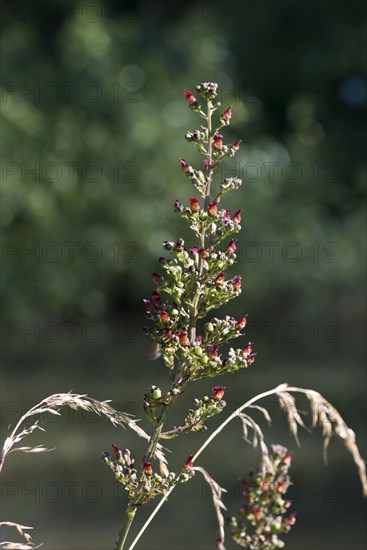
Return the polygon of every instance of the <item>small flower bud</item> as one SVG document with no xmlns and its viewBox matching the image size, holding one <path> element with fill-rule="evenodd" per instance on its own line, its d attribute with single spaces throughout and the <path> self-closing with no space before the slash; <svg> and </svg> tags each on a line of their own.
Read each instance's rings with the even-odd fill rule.
<svg viewBox="0 0 367 550">
<path fill-rule="evenodd" d="M 258 507 L 256 508 L 253 509 L 253 510 L 255 518 L 257 521 L 261 520 L 263 516 L 263 512 L 260 507 L 259 509 Z"/>
<path fill-rule="evenodd" d="M 247 322 L 247 318 L 246 317 L 242 317 L 244 318 L 239 319 L 234 327 L 238 330 L 242 330 L 246 326 Z"/>
<path fill-rule="evenodd" d="M 213 332 L 214 328 L 214 327 L 212 323 L 208 323 L 206 326 L 206 331 L 209 333 Z"/>
<path fill-rule="evenodd" d="M 218 202 L 214 200 L 208 206 L 208 212 L 209 216 L 214 217 L 216 217 L 218 213 L 218 211 L 217 206 Z"/>
<path fill-rule="evenodd" d="M 219 346 L 218 345 L 214 345 L 214 347 L 213 345 L 209 354 L 210 358 L 213 358 L 218 357 L 218 350 Z"/>
<path fill-rule="evenodd" d="M 143 464 L 143 469 L 144 473 L 148 475 L 152 475 L 153 471 L 152 467 L 152 463 L 148 461 L 145 461 Z"/>
<path fill-rule="evenodd" d="M 185 93 L 188 103 L 190 107 L 198 107 L 198 103 L 195 97 L 192 93 L 192 92 L 187 90 Z"/>
<path fill-rule="evenodd" d="M 239 209 L 235 214 L 232 220 L 233 220 L 234 223 L 239 224 L 241 221 L 241 209 Z"/>
<path fill-rule="evenodd" d="M 231 149 L 235 152 L 237 152 L 238 151 L 240 146 L 242 142 L 241 138 L 240 140 L 239 138 L 231 147 Z"/>
<path fill-rule="evenodd" d="M 221 400 L 223 397 L 225 392 L 225 388 L 221 386 L 216 386 L 212 388 L 212 397 L 216 400 Z"/>
<path fill-rule="evenodd" d="M 180 163 L 182 168 L 185 173 L 188 173 L 190 169 L 189 165 L 188 165 L 184 159 L 180 158 Z"/>
<path fill-rule="evenodd" d="M 293 512 L 288 515 L 290 516 L 284 517 L 284 521 L 286 525 L 291 526 L 295 524 L 296 522 L 296 512 Z"/>
<path fill-rule="evenodd" d="M 198 251 L 201 258 L 205 259 L 209 257 L 209 253 L 206 249 L 202 248 L 198 248 L 200 249 Z"/>
<path fill-rule="evenodd" d="M 154 399 L 160 399 L 162 395 L 161 389 L 155 386 L 151 386 L 150 391 L 151 397 Z"/>
<path fill-rule="evenodd" d="M 190 198 L 189 200 L 190 204 L 190 208 L 192 212 L 197 212 L 200 210 L 199 199 L 195 198 Z"/>
<path fill-rule="evenodd" d="M 226 208 L 225 208 L 223 216 L 223 220 L 225 221 L 230 219 L 231 210 L 230 210 Z"/>
<path fill-rule="evenodd" d="M 229 106 L 220 117 L 220 121 L 227 122 L 231 119 L 232 113 L 232 106 Z"/>
<path fill-rule="evenodd" d="M 232 239 L 228 245 L 226 251 L 227 249 L 227 252 L 233 253 L 235 252 L 237 248 L 235 243 L 236 243 L 237 240 L 236 239 Z"/>
<path fill-rule="evenodd" d="M 187 459 L 184 465 L 184 468 L 190 470 L 193 466 L 193 460 L 192 460 L 194 455 L 190 455 Z"/>
<path fill-rule="evenodd" d="M 291 463 L 292 459 L 292 454 L 289 452 L 288 451 L 284 457 L 283 456 L 282 462 L 287 465 L 289 465 Z"/>
<path fill-rule="evenodd" d="M 112 444 L 112 446 L 113 452 L 117 460 L 121 460 L 122 456 L 122 451 L 114 444 Z"/>
<path fill-rule="evenodd" d="M 242 351 L 246 358 L 249 357 L 253 350 L 251 344 L 251 342 L 249 342 Z"/>
<path fill-rule="evenodd" d="M 194 352 L 197 356 L 201 356 L 203 352 L 202 348 L 199 346 L 195 346 L 194 348 Z"/>
<path fill-rule="evenodd" d="M 165 311 L 163 310 L 161 310 L 159 314 L 160 315 L 160 319 L 162 323 L 169 323 L 170 319 L 170 318 L 169 314 Z"/>
</svg>

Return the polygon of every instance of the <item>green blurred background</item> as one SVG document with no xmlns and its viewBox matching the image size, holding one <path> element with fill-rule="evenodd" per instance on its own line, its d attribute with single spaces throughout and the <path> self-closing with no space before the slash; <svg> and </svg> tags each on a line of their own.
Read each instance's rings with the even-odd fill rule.
<svg viewBox="0 0 367 550">
<path fill-rule="evenodd" d="M 225 131 L 225 140 L 244 139 L 239 154 L 224 164 L 222 176 L 241 175 L 245 182 L 241 190 L 228 199 L 227 207 L 243 207 L 244 227 L 239 238 L 239 263 L 234 271 L 243 274 L 244 293 L 221 313 L 249 314 L 248 337 L 256 341 L 257 361 L 249 371 L 222 378 L 229 411 L 253 395 L 284 382 L 315 388 L 332 401 L 355 430 L 365 457 L 365 206 L 365 121 L 367 97 L 365 44 L 366 12 L 364 1 L 180 2 L 121 0 L 73 2 L 27 0 L 2 4 L 2 287 L 2 434 L 31 406 L 51 393 L 72 390 L 112 401 L 118 407 L 142 418 L 142 394 L 151 383 L 167 387 L 163 363 L 147 361 L 150 342 L 141 334 L 145 322 L 142 301 L 152 290 L 150 272 L 159 270 L 162 240 L 191 236 L 172 210 L 174 199 L 185 201 L 195 193 L 179 168 L 178 156 L 194 164 L 200 158 L 184 139 L 185 131 L 197 128 L 200 120 L 187 107 L 183 91 L 204 80 L 217 81 L 223 107 L 234 106 L 231 127 Z M 144 445 L 131 434 L 92 417 L 64 412 L 61 420 L 50 419 L 46 435 L 33 436 L 33 443 L 45 442 L 56 451 L 42 455 L 11 455 L 3 474 L 2 509 L 4 518 L 35 526 L 34 541 L 51 550 L 112 548 L 126 500 L 99 457 L 114 442 L 141 457 Z M 269 442 L 281 442 L 294 451 L 293 494 L 298 515 L 297 525 L 286 539 L 289 550 L 355 550 L 365 548 L 364 504 L 354 462 L 337 441 L 331 444 L 328 468 L 322 461 L 321 433 L 302 433 L 302 449 L 298 449 L 275 402 L 266 401 L 274 413 L 273 429 L 265 429 Z M 213 548 L 217 524 L 206 489 L 198 477 L 175 492 L 140 542 L 139 548 Z M 258 464 L 258 453 L 241 440 L 241 426 L 235 424 L 203 454 L 201 462 L 229 492 L 225 503 L 233 514 L 241 502 L 237 477 Z M 178 467 L 206 436 L 192 434 L 171 443 L 173 468 Z M 210 391 L 210 381 L 189 387 L 171 421 L 178 422 L 194 398 Z M 144 510 L 136 522 L 140 525 L 149 510 Z"/>
</svg>

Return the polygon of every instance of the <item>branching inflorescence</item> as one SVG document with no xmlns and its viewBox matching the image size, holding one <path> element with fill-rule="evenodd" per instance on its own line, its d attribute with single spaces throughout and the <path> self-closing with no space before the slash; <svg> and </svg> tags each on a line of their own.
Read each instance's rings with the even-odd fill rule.
<svg viewBox="0 0 367 550">
<path fill-rule="evenodd" d="M 187 433 L 205 430 L 207 421 L 225 408 L 224 386 L 213 386 L 209 394 L 196 399 L 178 426 L 167 426 L 170 409 L 189 383 L 245 369 L 254 363 L 256 355 L 251 342 L 245 342 L 239 347 L 224 351 L 224 346 L 232 340 L 243 336 L 247 321 L 246 315 L 238 319 L 228 316 L 222 319 L 215 317 L 199 324 L 209 313 L 241 294 L 241 274 L 226 279 L 225 271 L 236 262 L 236 235 L 241 229 L 241 209 L 234 213 L 220 206 L 223 196 L 238 189 L 242 183 L 238 177 L 225 178 L 214 188 L 213 177 L 223 159 L 235 156 L 242 140 L 226 145 L 221 131 L 231 123 L 232 107 L 228 107 L 213 121 L 213 115 L 221 106 L 217 99 L 217 84 L 208 82 L 196 86 L 202 105 L 190 91 L 185 92 L 189 108 L 205 122 L 199 129 L 186 133 L 185 138 L 205 157 L 201 167 L 196 169 L 181 158 L 179 162 L 183 171 L 200 197 L 192 197 L 186 206 L 176 199 L 174 211 L 188 223 L 196 238 L 192 246 L 187 246 L 182 238 L 164 242 L 162 248 L 171 255 L 158 260 L 165 274 L 152 273 L 154 288 L 149 299 L 144 299 L 146 316 L 153 324 L 144 330 L 154 341 L 156 358 L 161 356 L 168 371 L 168 389 L 164 391 L 153 384 L 144 395 L 144 410 L 152 428 L 149 436 L 130 415 L 117 411 L 106 401 L 100 401 L 78 394 L 56 394 L 45 399 L 23 416 L 5 441 L 0 462 L 0 471 L 8 454 L 15 451 L 36 453 L 49 450 L 43 446 L 16 446 L 26 437 L 41 428 L 37 419 L 27 428 L 23 424 L 31 417 L 45 413 L 59 414 L 59 409 L 64 406 L 92 411 L 107 418 L 116 426 L 127 426 L 149 441 L 143 459 L 136 463 L 130 450 L 112 445 L 113 453 L 103 453 L 103 459 L 128 494 L 128 504 L 114 550 L 123 550 L 138 508 L 160 495 L 161 500 L 130 546 L 132 550 L 153 518 L 175 488 L 200 473 L 210 486 L 219 529 L 216 548 L 223 550 L 225 537 L 224 505 L 221 498 L 223 490 L 203 467 L 196 465 L 197 458 L 234 418 L 241 421 L 245 441 L 252 432 L 252 444 L 261 450 L 261 465 L 250 484 L 243 482 L 244 502 L 240 511 L 241 518 L 231 517 L 229 523 L 233 540 L 244 548 L 269 550 L 284 547 L 284 542 L 279 536 L 288 532 L 296 520 L 295 513 L 287 511 L 291 502 L 284 497 L 290 483 L 288 472 L 292 456 L 282 445 L 273 445 L 269 452 L 260 426 L 250 414 L 253 408 L 261 412 L 270 424 L 271 418 L 266 409 L 257 403 L 267 396 L 275 396 L 287 417 L 290 430 L 298 443 L 298 426 L 305 427 L 294 396 L 300 393 L 308 399 L 312 413 L 312 427 L 321 426 L 323 435 L 325 455 L 331 436 L 339 438 L 353 457 L 366 495 L 367 485 L 365 465 L 355 441 L 355 436 L 336 409 L 316 391 L 282 384 L 250 399 L 227 417 L 208 437 L 201 447 L 185 459 L 179 472 L 170 471 L 161 442 Z M 0 543 L 3 548 L 35 548 L 24 528 L 11 522 L 3 522 L 8 526 L 16 526 L 26 543 Z"/>
</svg>

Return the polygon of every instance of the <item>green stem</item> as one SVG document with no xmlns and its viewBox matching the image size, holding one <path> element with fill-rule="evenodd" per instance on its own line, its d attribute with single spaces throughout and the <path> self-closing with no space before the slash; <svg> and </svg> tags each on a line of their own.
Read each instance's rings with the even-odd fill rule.
<svg viewBox="0 0 367 550">
<path fill-rule="evenodd" d="M 114 550 L 123 550 L 129 531 L 134 519 L 137 509 L 137 507 L 131 504 L 129 504 L 126 510 L 124 518 L 123 523 L 119 532 L 114 548 Z"/>
</svg>

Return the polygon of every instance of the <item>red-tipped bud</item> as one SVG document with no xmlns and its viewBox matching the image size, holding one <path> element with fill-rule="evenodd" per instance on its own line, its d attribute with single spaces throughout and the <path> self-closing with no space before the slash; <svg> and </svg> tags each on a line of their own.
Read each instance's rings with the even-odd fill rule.
<svg viewBox="0 0 367 550">
<path fill-rule="evenodd" d="M 296 522 L 296 512 L 293 512 L 288 515 L 290 516 L 284 517 L 284 522 L 289 526 L 293 526 Z"/>
<path fill-rule="evenodd" d="M 246 317 L 242 317 L 244 318 L 239 319 L 234 327 L 238 330 L 242 330 L 246 326 L 247 322 L 247 318 Z"/>
<path fill-rule="evenodd" d="M 189 345 L 190 343 L 187 334 L 187 332 L 182 332 L 177 335 L 178 336 L 180 345 L 185 346 Z"/>
<path fill-rule="evenodd" d="M 214 217 L 216 217 L 218 213 L 218 211 L 217 206 L 218 202 L 214 200 L 208 206 L 208 215 Z"/>
<path fill-rule="evenodd" d="M 185 173 L 188 173 L 190 168 L 190 167 L 184 159 L 180 158 L 179 160 L 182 168 Z"/>
<path fill-rule="evenodd" d="M 187 90 L 185 93 L 188 103 L 191 106 L 196 106 L 198 104 L 196 99 L 192 92 Z"/>
<path fill-rule="evenodd" d="M 279 493 L 283 493 L 287 490 L 287 486 L 286 482 L 282 481 L 277 484 L 277 492 Z"/>
<path fill-rule="evenodd" d="M 241 275 L 235 275 L 232 279 L 233 288 L 237 290 L 241 289 L 241 285 L 242 279 Z"/>
<path fill-rule="evenodd" d="M 117 456 L 117 455 L 121 454 L 121 450 L 114 444 L 112 444 L 113 453 Z"/>
<path fill-rule="evenodd" d="M 246 358 L 250 356 L 250 355 L 253 351 L 252 347 L 251 342 L 249 342 L 242 351 Z"/>
<path fill-rule="evenodd" d="M 163 278 L 158 274 L 154 272 L 152 274 L 152 278 L 154 282 L 158 285 L 162 283 L 163 282 Z"/>
<path fill-rule="evenodd" d="M 257 507 L 253 509 L 254 516 L 257 521 L 262 519 L 263 515 L 263 511 L 261 510 L 262 509 Z"/>
<path fill-rule="evenodd" d="M 227 122 L 231 119 L 232 113 L 232 106 L 229 106 L 220 117 L 220 120 L 226 122 Z"/>
<path fill-rule="evenodd" d="M 145 461 L 143 464 L 143 469 L 144 473 L 148 475 L 152 475 L 153 471 L 152 467 L 152 463 L 148 461 Z"/>
<path fill-rule="evenodd" d="M 221 386 L 216 386 L 212 388 L 212 395 L 213 399 L 217 400 L 221 400 L 223 397 L 225 392 L 225 388 Z"/>
<path fill-rule="evenodd" d="M 231 149 L 235 152 L 237 152 L 238 151 L 240 146 L 242 142 L 241 138 L 240 140 L 239 138 L 231 147 Z"/>
<path fill-rule="evenodd" d="M 200 210 L 199 199 L 195 198 L 190 198 L 189 200 L 190 204 L 190 208 L 192 212 L 197 212 Z"/>
<path fill-rule="evenodd" d="M 229 220 L 230 218 L 231 210 L 230 210 L 226 208 L 224 211 L 223 218 L 223 220 Z"/>
<path fill-rule="evenodd" d="M 289 452 L 287 452 L 284 457 L 283 456 L 282 462 L 287 465 L 291 464 L 292 458 L 292 454 Z"/>
<path fill-rule="evenodd" d="M 199 247 L 198 252 L 201 258 L 205 259 L 209 257 L 209 252 L 204 248 L 200 248 Z"/>
<path fill-rule="evenodd" d="M 228 245 L 227 248 L 227 252 L 233 253 L 235 252 L 237 248 L 235 243 L 236 243 L 237 240 L 236 239 L 232 239 Z"/>
<path fill-rule="evenodd" d="M 212 358 L 218 357 L 218 350 L 219 346 L 218 345 L 214 345 L 214 347 L 213 345 L 209 354 L 209 357 Z"/>
<path fill-rule="evenodd" d="M 241 209 L 239 209 L 235 214 L 233 218 L 233 222 L 237 224 L 239 224 L 241 221 Z"/>
<path fill-rule="evenodd" d="M 222 149 L 223 145 L 223 137 L 221 134 L 217 134 L 213 136 L 214 148 L 219 150 Z"/>
<path fill-rule="evenodd" d="M 225 278 L 225 274 L 223 272 L 219 273 L 216 277 L 215 282 L 217 284 L 222 284 L 224 282 Z"/>
<path fill-rule="evenodd" d="M 160 297 L 160 295 L 157 291 L 153 291 L 151 295 L 153 300 L 154 300 L 155 304 L 159 307 L 162 305 L 162 301 Z"/>
<path fill-rule="evenodd" d="M 184 468 L 190 470 L 193 466 L 193 456 L 195 455 L 190 455 L 187 459 L 184 465 Z"/>
<path fill-rule="evenodd" d="M 165 311 L 163 310 L 161 310 L 159 314 L 160 315 L 160 319 L 162 323 L 169 323 L 170 319 L 170 318 L 169 314 Z"/>
<path fill-rule="evenodd" d="M 256 358 L 256 354 L 252 354 L 248 359 L 248 361 L 250 365 L 254 363 Z"/>
</svg>

